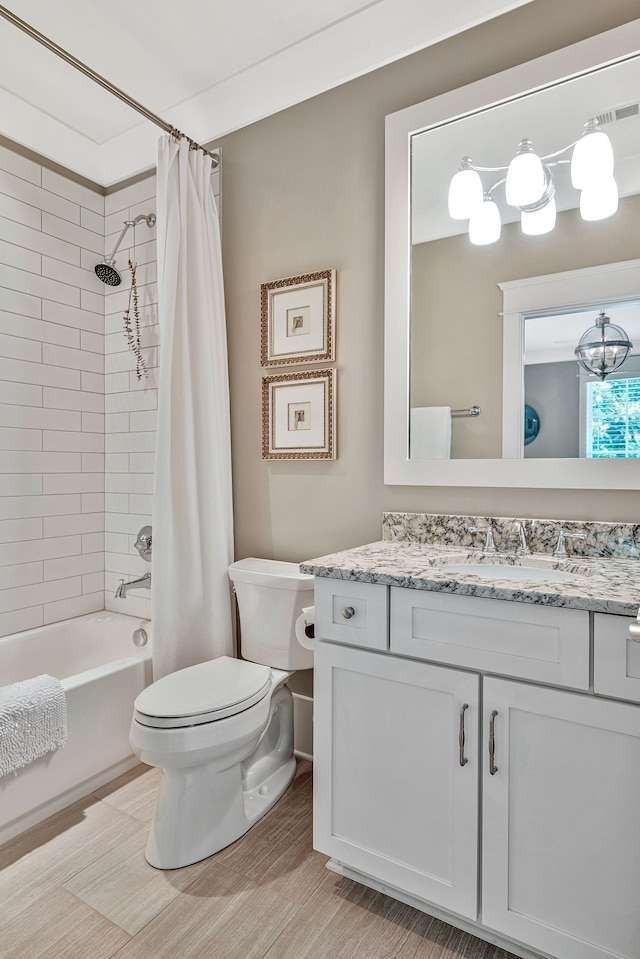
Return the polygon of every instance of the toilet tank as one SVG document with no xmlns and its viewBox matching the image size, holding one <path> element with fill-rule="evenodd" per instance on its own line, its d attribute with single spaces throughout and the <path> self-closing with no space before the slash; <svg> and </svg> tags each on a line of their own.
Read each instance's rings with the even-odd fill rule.
<svg viewBox="0 0 640 959">
<path fill-rule="evenodd" d="M 241 631 L 241 655 L 247 660 L 279 669 L 288 670 L 307 669 L 313 667 L 313 653 L 299 645 L 295 635 L 295 623 L 303 608 L 314 605 L 313 576 L 300 573 L 298 564 L 259 558 L 246 558 L 230 565 L 229 574 L 235 588 L 239 611 Z"/>
</svg>

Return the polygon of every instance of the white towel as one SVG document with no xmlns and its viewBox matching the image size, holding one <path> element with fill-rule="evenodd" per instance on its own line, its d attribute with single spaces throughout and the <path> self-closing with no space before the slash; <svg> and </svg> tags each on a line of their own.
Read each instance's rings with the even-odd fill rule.
<svg viewBox="0 0 640 959">
<path fill-rule="evenodd" d="M 67 739 L 66 697 L 60 681 L 46 674 L 0 688 L 0 778 L 30 763 L 63 745 Z"/>
<path fill-rule="evenodd" d="M 410 458 L 418 460 L 433 459 L 449 459 L 451 454 L 451 407 L 417 407 L 410 410 Z"/>
</svg>

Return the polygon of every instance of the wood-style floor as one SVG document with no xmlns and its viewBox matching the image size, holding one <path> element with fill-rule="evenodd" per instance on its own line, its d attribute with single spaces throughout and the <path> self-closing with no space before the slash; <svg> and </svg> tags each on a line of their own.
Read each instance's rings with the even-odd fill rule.
<svg viewBox="0 0 640 959">
<path fill-rule="evenodd" d="M 325 869 L 326 858 L 311 849 L 311 764 L 299 763 L 297 775 L 285 796 L 252 830 L 231 846 L 203 862 L 173 872 L 160 872 L 147 865 L 143 852 L 154 804 L 159 771 L 141 766 L 0 847 L 0 956 L 4 959 L 276 959 L 513 959 L 510 954 Z"/>
</svg>

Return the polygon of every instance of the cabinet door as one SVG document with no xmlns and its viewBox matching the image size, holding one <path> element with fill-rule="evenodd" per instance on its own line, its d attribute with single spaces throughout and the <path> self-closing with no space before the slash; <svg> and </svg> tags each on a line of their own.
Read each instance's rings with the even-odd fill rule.
<svg viewBox="0 0 640 959">
<path fill-rule="evenodd" d="M 477 917 L 478 793 L 478 719 L 479 677 L 474 674 L 319 641 L 315 653 L 314 847 L 357 870 L 399 889 L 473 919 Z M 459 745 L 461 728 L 464 732 L 464 746 Z"/>
<path fill-rule="evenodd" d="M 640 954 L 640 831 L 638 824 L 640 785 L 640 707 L 495 679 L 487 679 L 484 686 L 483 708 L 486 757 L 483 772 L 483 847 L 482 923 L 557 959 L 639 958 Z M 489 750 L 492 717 L 495 747 L 492 772 Z"/>
<path fill-rule="evenodd" d="M 638 622 L 635 618 L 604 614 L 596 614 L 594 618 L 594 693 L 640 702 L 640 643 L 631 639 L 629 633 L 629 626 Z"/>
</svg>

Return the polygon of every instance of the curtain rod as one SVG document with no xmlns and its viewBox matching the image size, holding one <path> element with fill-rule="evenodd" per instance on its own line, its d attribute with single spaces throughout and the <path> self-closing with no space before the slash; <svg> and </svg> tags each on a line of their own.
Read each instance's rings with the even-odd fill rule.
<svg viewBox="0 0 640 959">
<path fill-rule="evenodd" d="M 189 144 L 191 149 L 199 149 L 212 158 L 214 168 L 219 165 L 219 158 L 210 152 L 128 95 L 85 64 L 34 28 L 5 7 L 0 4 L 0 16 L 12 24 L 110 93 L 132 108 L 176 139 L 185 139 Z"/>
</svg>

